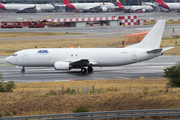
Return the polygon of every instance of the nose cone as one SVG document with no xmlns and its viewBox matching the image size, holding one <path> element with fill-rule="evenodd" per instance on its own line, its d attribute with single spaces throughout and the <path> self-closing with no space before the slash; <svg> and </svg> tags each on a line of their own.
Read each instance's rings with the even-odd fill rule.
<svg viewBox="0 0 180 120">
<path fill-rule="evenodd" d="M 11 55 L 10 57 L 8 57 L 4 60 L 8 63 L 13 64 L 13 59 Z"/>
</svg>

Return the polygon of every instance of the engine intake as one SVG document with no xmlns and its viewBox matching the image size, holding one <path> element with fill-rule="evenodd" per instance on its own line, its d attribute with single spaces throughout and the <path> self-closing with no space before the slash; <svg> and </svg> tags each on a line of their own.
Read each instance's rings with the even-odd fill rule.
<svg viewBox="0 0 180 120">
<path fill-rule="evenodd" d="M 105 7 L 101 7 L 101 11 L 104 12 L 108 11 L 107 10 L 107 8 Z"/>
<path fill-rule="evenodd" d="M 54 65 L 55 70 L 70 70 L 70 63 L 68 62 L 64 62 L 58 61 L 60 62 L 55 62 Z"/>
<path fill-rule="evenodd" d="M 36 6 L 35 10 L 37 11 L 35 12 L 40 12 L 41 10 L 41 8 Z"/>
</svg>

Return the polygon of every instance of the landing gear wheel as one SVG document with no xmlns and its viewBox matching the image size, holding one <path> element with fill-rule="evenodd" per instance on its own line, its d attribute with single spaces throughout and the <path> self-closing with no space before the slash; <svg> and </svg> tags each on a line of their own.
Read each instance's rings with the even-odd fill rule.
<svg viewBox="0 0 180 120">
<path fill-rule="evenodd" d="M 21 73 L 24 73 L 25 71 L 24 67 L 22 70 L 21 68 Z"/>
<path fill-rule="evenodd" d="M 87 68 L 81 68 L 81 73 L 84 73 L 85 74 L 87 70 L 85 69 Z"/>
<path fill-rule="evenodd" d="M 88 70 L 89 73 L 93 72 L 93 69 L 90 65 L 87 70 Z"/>
</svg>

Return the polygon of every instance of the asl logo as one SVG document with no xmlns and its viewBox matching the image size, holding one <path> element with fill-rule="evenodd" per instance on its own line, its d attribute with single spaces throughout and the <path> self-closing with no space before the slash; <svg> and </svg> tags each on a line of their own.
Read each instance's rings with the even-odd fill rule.
<svg viewBox="0 0 180 120">
<path fill-rule="evenodd" d="M 41 54 L 49 53 L 48 50 L 39 50 L 38 53 Z"/>
</svg>

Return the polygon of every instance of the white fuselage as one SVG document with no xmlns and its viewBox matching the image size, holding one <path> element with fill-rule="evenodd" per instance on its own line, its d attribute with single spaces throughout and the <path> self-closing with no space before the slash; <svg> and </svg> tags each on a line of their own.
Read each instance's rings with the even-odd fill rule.
<svg viewBox="0 0 180 120">
<path fill-rule="evenodd" d="M 153 58 L 161 55 L 161 53 L 147 53 L 148 49 L 144 49 L 116 48 L 71 48 L 73 49 L 67 48 L 46 48 L 41 49 L 30 49 L 19 51 L 14 54 L 16 56 L 11 56 L 6 59 L 6 61 L 12 64 L 17 66 L 32 67 L 37 67 L 42 66 L 46 67 L 54 66 L 54 63 L 58 61 L 69 62 L 69 63 L 81 60 L 81 59 L 85 59 L 89 60 L 92 64 L 92 66 L 117 66 L 129 64 L 138 62 Z M 38 51 L 48 51 L 44 53 L 38 53 Z"/>
<path fill-rule="evenodd" d="M 133 11 L 140 9 L 144 9 L 146 11 L 152 11 L 154 9 L 150 6 L 131 6 L 131 10 L 135 10 Z"/>
<path fill-rule="evenodd" d="M 26 8 L 24 9 L 29 8 L 33 8 L 35 5 L 38 9 L 39 8 L 42 10 L 50 10 L 54 9 L 54 6 L 53 6 L 49 4 L 3 4 L 3 6 L 4 6 L 6 10 L 20 10 L 22 7 L 22 9 Z"/>
<path fill-rule="evenodd" d="M 166 3 L 170 10 L 180 10 L 180 3 Z"/>
<path fill-rule="evenodd" d="M 101 3 L 73 3 L 72 5 L 74 6 L 76 10 L 89 10 L 89 8 L 93 8 L 94 6 L 98 6 L 107 8 L 108 10 L 113 9 L 115 9 L 115 5 L 111 3 L 103 3 L 105 4 Z"/>
</svg>

